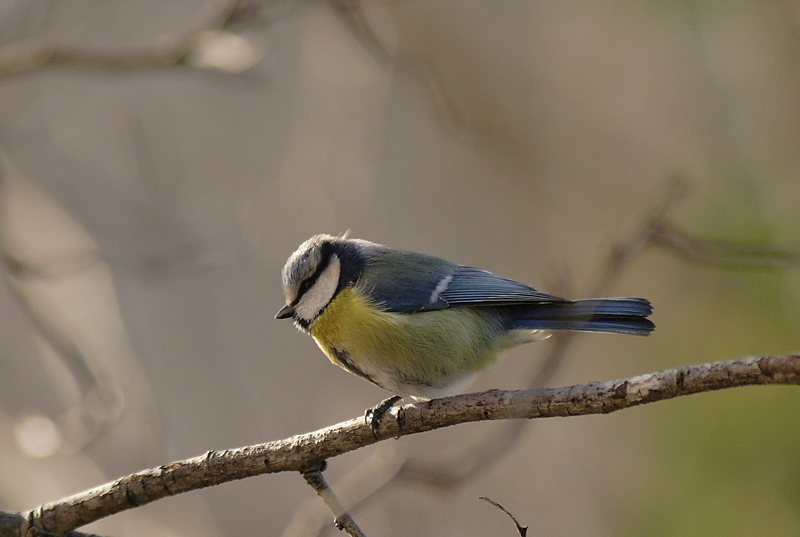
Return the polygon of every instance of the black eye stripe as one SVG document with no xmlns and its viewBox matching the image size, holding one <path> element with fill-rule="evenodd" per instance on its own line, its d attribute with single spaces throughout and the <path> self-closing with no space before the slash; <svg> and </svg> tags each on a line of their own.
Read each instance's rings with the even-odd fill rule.
<svg viewBox="0 0 800 537">
<path fill-rule="evenodd" d="M 328 265 L 330 260 L 329 255 L 324 261 L 320 263 L 314 273 L 308 278 L 302 281 L 298 289 L 298 295 L 291 305 L 293 306 L 297 304 L 305 293 L 314 285 L 319 278 L 321 274 Z"/>
</svg>

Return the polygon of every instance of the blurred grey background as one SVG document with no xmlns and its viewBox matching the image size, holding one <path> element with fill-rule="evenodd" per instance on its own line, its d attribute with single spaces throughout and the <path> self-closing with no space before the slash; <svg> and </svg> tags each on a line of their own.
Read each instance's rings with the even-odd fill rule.
<svg viewBox="0 0 800 537">
<path fill-rule="evenodd" d="M 330 365 L 311 340 L 272 316 L 283 303 L 279 274 L 285 258 L 315 232 L 341 233 L 433 254 L 515 278 L 550 292 L 576 297 L 587 294 L 606 267 L 612 246 L 643 229 L 669 178 L 679 174 L 690 186 L 690 193 L 669 212 L 669 220 L 695 236 L 784 251 L 800 250 L 800 1 L 734 2 L 388 0 L 243 2 L 54 0 L 3 0 L 0 5 L 0 226 L 5 273 L 0 303 L 0 507 L 21 511 L 135 471 L 215 450 L 280 439 L 355 417 L 388 394 Z M 457 461 L 471 444 L 507 434 L 503 423 L 473 424 L 389 442 L 331 460 L 326 476 L 347 505 L 368 494 L 353 514 L 368 535 L 515 535 L 511 521 L 476 496 L 487 495 L 507 508 L 537 536 L 797 535 L 800 530 L 800 392 L 794 387 L 759 387 L 687 398 L 608 415 L 529 423 L 511 450 L 478 465 L 481 470 L 452 488 L 404 480 L 369 493 L 409 455 L 438 463 Z M 657 331 L 649 338 L 583 335 L 570 346 L 550 386 L 611 379 L 679 365 L 800 349 L 800 276 L 796 265 L 773 271 L 688 262 L 668 249 L 649 246 L 622 266 L 606 295 L 645 296 L 655 304 Z M 87 530 L 114 536 L 316 535 L 320 523 L 333 535 L 331 516 L 298 474 L 261 476 L 161 501 L 93 524 Z M 481 377 L 474 389 L 525 387 L 553 345 L 552 340 L 519 348 Z"/>
</svg>

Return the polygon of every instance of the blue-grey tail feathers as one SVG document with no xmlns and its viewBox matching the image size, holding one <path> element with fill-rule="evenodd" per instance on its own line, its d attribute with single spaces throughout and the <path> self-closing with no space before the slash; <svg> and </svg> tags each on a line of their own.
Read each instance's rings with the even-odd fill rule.
<svg viewBox="0 0 800 537">
<path fill-rule="evenodd" d="M 511 329 L 559 330 L 615 333 L 648 336 L 656 326 L 647 318 L 653 311 L 652 305 L 644 298 L 605 298 L 549 303 L 541 303 L 533 305 L 520 305 L 509 308 Z"/>
</svg>

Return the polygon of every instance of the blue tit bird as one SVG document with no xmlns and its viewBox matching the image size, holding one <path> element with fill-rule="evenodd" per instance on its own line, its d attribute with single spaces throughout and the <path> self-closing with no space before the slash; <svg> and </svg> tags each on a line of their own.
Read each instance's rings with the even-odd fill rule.
<svg viewBox="0 0 800 537">
<path fill-rule="evenodd" d="M 288 259 L 281 275 L 286 304 L 276 315 L 277 319 L 293 318 L 298 329 L 310 334 L 332 363 L 398 396 L 423 400 L 461 393 L 480 371 L 492 364 L 507 350 L 522 344 L 546 338 L 550 331 L 576 331 L 647 335 L 654 331 L 654 324 L 646 318 L 653 312 L 650 302 L 642 298 L 611 298 L 571 300 L 543 293 L 526 284 L 475 268 L 456 264 L 430 255 L 391 248 L 368 241 L 320 234 L 304 242 Z"/>
</svg>

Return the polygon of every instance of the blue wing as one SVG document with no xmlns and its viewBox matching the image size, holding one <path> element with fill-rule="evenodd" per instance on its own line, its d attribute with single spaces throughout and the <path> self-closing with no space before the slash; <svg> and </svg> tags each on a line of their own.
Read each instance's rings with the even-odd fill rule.
<svg viewBox="0 0 800 537">
<path fill-rule="evenodd" d="M 386 311 L 405 314 L 443 309 L 453 306 L 465 305 L 479 307 L 490 307 L 508 330 L 569 330 L 647 335 L 654 329 L 653 323 L 646 318 L 652 313 L 652 305 L 644 298 L 604 298 L 573 301 L 538 291 L 531 286 L 478 269 L 454 264 L 432 256 L 387 249 L 373 257 L 357 284 L 377 304 Z"/>
<path fill-rule="evenodd" d="M 400 313 L 411 313 L 429 310 L 437 310 L 447 308 L 448 304 L 435 292 L 440 282 L 453 276 L 458 268 L 456 264 L 432 256 L 401 250 L 385 249 L 373 255 L 364 272 L 357 282 L 357 286 L 379 306 L 386 311 Z"/>
<path fill-rule="evenodd" d="M 541 292 L 532 287 L 520 282 L 499 276 L 484 270 L 463 266 L 458 266 L 447 285 L 441 291 L 440 296 L 447 304 L 452 305 L 466 304 L 480 306 L 499 306 L 521 304 L 539 303 L 566 302 L 565 299 Z"/>
<path fill-rule="evenodd" d="M 562 298 L 543 293 L 525 284 L 478 269 L 459 265 L 431 256 L 405 251 L 387 250 L 373 257 L 358 284 L 374 301 L 387 311 L 399 313 L 409 313 L 443 309 L 457 305 L 492 306 L 539 303 L 567 302 Z"/>
</svg>

